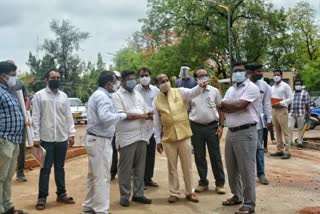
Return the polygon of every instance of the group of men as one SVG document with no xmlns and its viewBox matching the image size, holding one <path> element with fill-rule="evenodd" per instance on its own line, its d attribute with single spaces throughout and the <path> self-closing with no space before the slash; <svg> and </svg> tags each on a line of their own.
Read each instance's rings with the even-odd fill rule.
<svg viewBox="0 0 320 214">
<path fill-rule="evenodd" d="M 233 84 L 222 99 L 220 91 L 215 87 L 208 85 L 210 79 L 207 71 L 203 66 L 194 70 L 194 77 L 190 77 L 190 66 L 184 64 L 181 68 L 179 78 L 176 83 L 177 88 L 172 88 L 167 74 L 158 74 L 155 79 L 155 86 L 151 84 L 151 71 L 147 68 L 141 68 L 138 73 L 139 77 L 139 85 L 134 71 L 126 70 L 121 73 L 121 77 L 110 71 L 103 71 L 98 78 L 98 88 L 90 97 L 88 103 L 88 118 L 85 142 L 88 158 L 87 192 L 82 210 L 83 213 L 109 213 L 110 181 L 116 176 L 111 167 L 116 158 L 115 153 L 120 155 L 117 166 L 120 197 L 120 205 L 124 207 L 130 206 L 129 200 L 132 194 L 132 201 L 149 205 L 153 201 L 144 195 L 145 186 L 158 187 L 157 183 L 152 180 L 155 161 L 155 149 L 160 153 L 165 152 L 168 165 L 168 173 L 169 203 L 176 203 L 180 198 L 180 189 L 177 165 L 179 158 L 183 175 L 186 199 L 192 202 L 200 202 L 196 194 L 208 190 L 209 182 L 207 178 L 208 166 L 206 159 L 207 148 L 215 181 L 215 191 L 219 194 L 225 194 L 225 177 L 220 149 L 220 141 L 223 131 L 225 119 L 228 127 L 225 149 L 225 159 L 230 189 L 233 196 L 222 203 L 225 206 L 243 204 L 235 213 L 253 213 L 255 208 L 255 175 L 261 184 L 269 184 L 264 171 L 264 148 L 263 131 L 273 123 L 277 134 L 278 151 L 271 156 L 281 156 L 283 160 L 290 158 L 290 149 L 291 143 L 289 127 L 292 131 L 296 120 L 299 128 L 298 146 L 302 143 L 301 124 L 308 109 L 310 97 L 302 88 L 302 80 L 296 80 L 294 96 L 292 96 L 290 87 L 281 80 L 282 71 L 278 70 L 274 71 L 274 85 L 272 89 L 262 78 L 262 65 L 254 64 L 234 63 L 232 70 Z M 47 87 L 35 93 L 32 103 L 32 115 L 34 131 L 34 146 L 46 149 L 45 165 L 40 169 L 38 198 L 36 209 L 45 210 L 49 187 L 49 179 L 52 165 L 54 165 L 57 201 L 66 204 L 75 204 L 74 199 L 66 194 L 64 165 L 67 148 L 74 144 L 75 128 L 66 94 L 59 89 L 61 76 L 57 69 L 50 69 L 45 76 Z M 0 62 L 0 113 L 1 117 L 0 130 L 0 201 L 0 213 L 26 213 L 14 208 L 11 201 L 11 179 L 15 171 L 15 166 L 20 144 L 23 142 L 24 121 L 17 98 L 9 91 L 16 86 L 16 67 L 11 61 Z M 198 186 L 194 189 L 192 174 L 192 151 L 194 156 L 199 178 Z M 271 104 L 272 98 L 280 102 Z"/>
</svg>

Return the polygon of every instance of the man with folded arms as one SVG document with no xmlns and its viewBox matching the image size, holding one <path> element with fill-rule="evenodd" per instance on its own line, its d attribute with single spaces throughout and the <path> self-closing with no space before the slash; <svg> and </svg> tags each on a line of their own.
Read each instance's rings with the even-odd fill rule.
<svg viewBox="0 0 320 214">
<path fill-rule="evenodd" d="M 192 164 L 192 157 L 191 140 L 192 132 L 190 126 L 187 109 L 187 102 L 200 94 L 207 85 L 209 81 L 202 82 L 197 86 L 191 89 L 183 88 L 171 88 L 171 87 L 167 74 L 159 74 L 156 79 L 156 84 L 159 88 L 161 92 L 155 99 L 154 104 L 156 108 L 154 112 L 155 136 L 157 144 L 157 149 L 159 153 L 162 153 L 164 148 L 167 157 L 168 165 L 168 175 L 170 196 L 168 200 L 169 203 L 174 203 L 178 201 L 180 193 L 179 184 L 179 179 L 177 167 L 178 156 L 180 158 L 185 186 L 186 199 L 193 202 L 199 202 L 198 197 L 193 193 Z"/>
<path fill-rule="evenodd" d="M 64 166 L 68 145 L 72 146 L 74 143 L 74 136 L 76 131 L 74 127 L 74 123 L 67 95 L 63 92 L 59 90 L 60 82 L 61 78 L 60 73 L 57 69 L 50 69 L 46 74 L 47 87 L 39 91 L 35 94 L 33 99 L 32 118 L 34 130 L 34 146 L 37 147 L 40 145 L 46 150 L 46 155 L 44 165 L 40 171 L 38 201 L 36 205 L 36 210 L 44 210 L 46 207 L 46 200 L 49 193 L 49 182 L 52 165 L 54 165 L 54 173 L 57 190 L 56 192 L 57 196 L 56 201 L 65 204 L 74 204 L 75 202 L 72 197 L 67 196 L 65 184 L 65 173 Z"/>
<path fill-rule="evenodd" d="M 249 213 L 254 213 L 256 199 L 255 186 L 256 151 L 257 149 L 257 128 L 256 126 L 259 120 L 260 97 L 259 88 L 252 82 L 248 78 L 244 63 L 234 63 L 232 71 L 232 80 L 236 83 L 227 90 L 219 109 L 225 113 L 228 130 L 226 138 L 225 153 L 225 158 L 229 184 L 233 196 L 222 203 L 224 206 L 228 206 L 240 204 L 243 202 L 243 206 L 239 210 L 234 213 L 238 214 Z"/>
<path fill-rule="evenodd" d="M 207 173 L 208 169 L 206 157 L 206 146 L 207 146 L 211 164 L 211 167 L 215 178 L 216 192 L 219 194 L 225 194 L 224 186 L 225 182 L 225 178 L 221 156 L 219 140 L 220 140 L 223 133 L 224 119 L 223 113 L 216 108 L 222 101 L 220 92 L 217 88 L 207 85 L 199 96 L 191 100 L 189 117 L 193 135 L 191 139 L 194 151 L 195 161 L 200 179 L 198 186 L 195 190 L 195 192 L 202 192 L 208 190 L 209 181 L 207 179 Z M 204 67 L 200 67 L 195 71 L 194 75 L 198 83 L 209 81 L 209 76 Z"/>
</svg>

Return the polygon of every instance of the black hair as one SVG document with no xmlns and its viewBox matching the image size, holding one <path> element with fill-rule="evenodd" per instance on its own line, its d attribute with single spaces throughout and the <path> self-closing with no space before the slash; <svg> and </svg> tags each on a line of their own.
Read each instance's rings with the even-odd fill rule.
<svg viewBox="0 0 320 214">
<path fill-rule="evenodd" d="M 16 66 L 13 64 L 7 61 L 3 61 L 1 62 L 0 63 L 0 74 L 4 74 L 3 73 L 7 74 L 11 72 L 11 71 L 15 71 L 16 70 Z"/>
<path fill-rule="evenodd" d="M 45 79 L 47 79 L 48 80 L 51 72 L 53 71 L 56 72 L 60 73 L 60 71 L 58 69 L 52 68 L 48 70 L 45 75 Z"/>
<path fill-rule="evenodd" d="M 154 80 L 155 84 L 155 85 L 159 85 L 159 77 L 162 75 L 166 75 L 167 77 L 169 76 L 165 73 L 161 73 L 157 75 Z"/>
<path fill-rule="evenodd" d="M 246 64 L 245 67 L 246 70 L 254 71 L 262 68 L 264 66 L 262 64 L 258 64 L 252 63 L 254 64 Z"/>
<path fill-rule="evenodd" d="M 5 61 L 11 64 L 10 65 L 13 71 L 16 71 L 17 69 L 17 67 L 15 63 L 13 62 L 15 61 L 9 60 Z"/>
<path fill-rule="evenodd" d="M 265 77 L 264 80 L 269 86 L 271 82 L 269 78 Z"/>
<path fill-rule="evenodd" d="M 200 70 L 205 70 L 207 69 L 203 66 L 199 66 L 199 68 L 198 66 L 194 72 L 194 78 L 197 78 L 197 72 Z"/>
<path fill-rule="evenodd" d="M 274 73 L 279 72 L 282 77 L 283 73 L 282 70 L 278 69 L 276 69 L 272 72 Z"/>
<path fill-rule="evenodd" d="M 303 84 L 303 80 L 299 79 L 295 79 L 294 82 L 294 86 L 296 82 L 300 82 L 302 86 Z"/>
<path fill-rule="evenodd" d="M 112 82 L 113 82 L 115 78 L 115 74 L 111 71 L 104 71 L 102 72 L 101 72 L 98 78 L 98 86 L 104 88 L 107 83 Z"/>
<path fill-rule="evenodd" d="M 147 68 L 147 67 L 143 67 L 139 70 L 139 74 L 143 71 L 144 72 L 148 72 L 150 76 L 152 75 L 150 69 Z"/>
<path fill-rule="evenodd" d="M 121 76 L 122 80 L 124 80 L 130 75 L 136 75 L 136 72 L 132 70 L 125 70 L 121 72 Z"/>
<path fill-rule="evenodd" d="M 247 63 L 242 61 L 237 61 L 239 62 L 235 62 L 232 64 L 232 68 L 233 68 L 237 66 L 244 66 L 245 67 Z"/>
</svg>

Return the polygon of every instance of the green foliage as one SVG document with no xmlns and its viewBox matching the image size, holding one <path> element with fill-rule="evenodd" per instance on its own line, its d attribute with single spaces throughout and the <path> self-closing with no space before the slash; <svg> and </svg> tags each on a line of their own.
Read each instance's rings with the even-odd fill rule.
<svg viewBox="0 0 320 214">
<path fill-rule="evenodd" d="M 320 91 L 320 60 L 318 60 L 316 61 L 310 62 L 304 66 L 302 72 L 301 71 L 301 76 L 304 81 L 304 83 L 310 91 Z"/>
</svg>

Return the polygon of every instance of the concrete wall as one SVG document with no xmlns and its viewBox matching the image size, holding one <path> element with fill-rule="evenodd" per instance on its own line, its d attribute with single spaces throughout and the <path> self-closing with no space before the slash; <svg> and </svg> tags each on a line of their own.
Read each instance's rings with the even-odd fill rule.
<svg viewBox="0 0 320 214">
<path fill-rule="evenodd" d="M 293 87 L 293 83 L 295 75 L 294 76 L 293 72 L 283 72 L 283 76 L 282 79 L 291 86 L 292 89 Z M 263 73 L 264 78 L 268 78 L 270 79 L 270 83 L 272 86 L 274 82 L 273 79 L 273 72 L 263 72 Z"/>
</svg>

